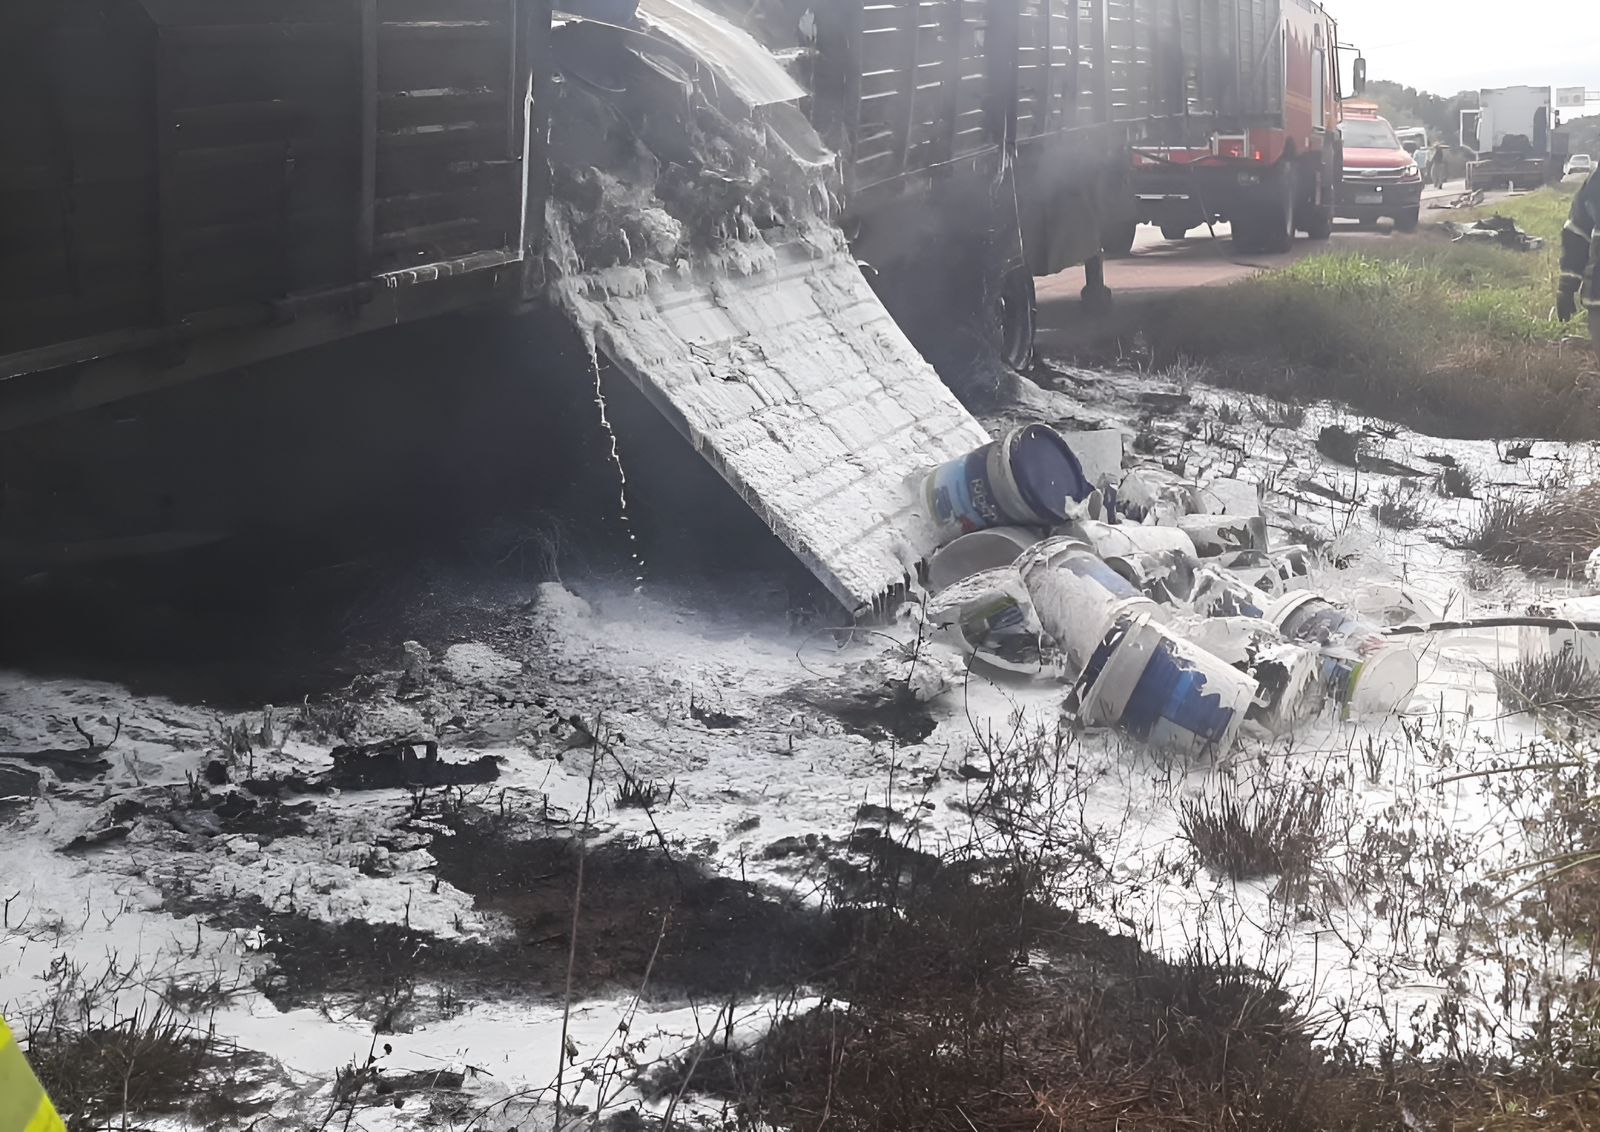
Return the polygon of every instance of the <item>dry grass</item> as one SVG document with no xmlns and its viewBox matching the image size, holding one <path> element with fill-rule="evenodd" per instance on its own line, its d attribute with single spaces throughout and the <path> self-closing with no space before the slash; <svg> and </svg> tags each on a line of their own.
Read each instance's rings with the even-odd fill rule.
<svg viewBox="0 0 1600 1132">
<path fill-rule="evenodd" d="M 1304 877 L 1320 858 L 1329 828 L 1328 798 L 1323 787 L 1312 783 L 1278 783 L 1243 802 L 1231 793 L 1183 801 L 1179 815 L 1180 831 L 1205 866 L 1238 880 L 1275 876 Z"/>
<path fill-rule="evenodd" d="M 1421 526 L 1426 516 L 1421 490 L 1414 485 L 1404 481 L 1385 484 L 1380 493 L 1379 501 L 1374 505 L 1372 511 L 1375 518 L 1382 526 L 1396 530 L 1413 530 Z"/>
<path fill-rule="evenodd" d="M 1436 488 L 1440 497 L 1458 499 L 1475 499 L 1480 485 L 1479 477 L 1471 469 L 1458 465 L 1453 465 L 1442 468 L 1436 483 Z"/>
<path fill-rule="evenodd" d="M 1574 653 L 1562 652 L 1550 656 L 1519 660 L 1499 668 L 1493 673 L 1500 704 L 1511 712 L 1560 713 L 1600 722 L 1600 674 Z"/>
<path fill-rule="evenodd" d="M 215 1097 L 221 1073 L 238 1055 L 221 1044 L 213 1031 L 195 1026 L 163 1006 L 104 1022 L 76 1021 L 61 1013 L 48 1012 L 27 1020 L 23 1030 L 29 1061 L 71 1132 L 117 1126 L 112 1118 L 144 1117 L 171 1114 L 195 1115 L 202 1104 L 220 1098 L 235 1102 L 244 1099 L 225 1088 Z"/>
<path fill-rule="evenodd" d="M 1500 495 L 1486 500 L 1478 521 L 1462 545 L 1490 560 L 1565 577 L 1582 575 L 1590 554 L 1600 545 L 1600 483 L 1531 501 L 1519 496 Z"/>
</svg>

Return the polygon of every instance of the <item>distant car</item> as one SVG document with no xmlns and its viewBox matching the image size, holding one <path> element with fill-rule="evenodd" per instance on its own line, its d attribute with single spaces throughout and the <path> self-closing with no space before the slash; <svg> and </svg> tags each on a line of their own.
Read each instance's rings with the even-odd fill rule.
<svg viewBox="0 0 1600 1132">
<path fill-rule="evenodd" d="M 1594 158 L 1588 154 L 1574 154 L 1568 159 L 1564 171 L 1564 176 L 1570 176 L 1575 173 L 1580 173 L 1587 175 L 1592 174 L 1596 167 Z"/>
<path fill-rule="evenodd" d="M 1397 231 L 1413 232 L 1419 224 L 1423 178 L 1417 162 L 1406 150 L 1388 121 L 1376 114 L 1346 117 L 1341 124 L 1343 148 L 1343 177 L 1336 199 L 1336 216 L 1372 225 L 1380 218 L 1392 218 Z"/>
</svg>

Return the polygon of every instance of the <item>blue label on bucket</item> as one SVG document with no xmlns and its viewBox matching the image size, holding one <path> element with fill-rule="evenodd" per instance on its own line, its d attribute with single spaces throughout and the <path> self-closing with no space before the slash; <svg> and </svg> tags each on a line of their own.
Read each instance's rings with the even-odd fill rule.
<svg viewBox="0 0 1600 1132">
<path fill-rule="evenodd" d="M 1193 668 L 1173 653 L 1173 641 L 1164 639 L 1153 653 L 1121 716 L 1121 725 L 1136 738 L 1147 743 L 1155 739 L 1170 743 L 1185 732 L 1207 743 L 1221 742 L 1227 735 L 1237 713 L 1231 708 L 1223 706 L 1221 694 L 1208 692 L 1206 674 Z"/>
<path fill-rule="evenodd" d="M 1009 520 L 999 509 L 988 481 L 987 462 L 990 445 L 936 468 L 930 475 L 929 497 L 934 519 L 943 527 L 958 528 L 967 533 L 1003 524 Z"/>
</svg>

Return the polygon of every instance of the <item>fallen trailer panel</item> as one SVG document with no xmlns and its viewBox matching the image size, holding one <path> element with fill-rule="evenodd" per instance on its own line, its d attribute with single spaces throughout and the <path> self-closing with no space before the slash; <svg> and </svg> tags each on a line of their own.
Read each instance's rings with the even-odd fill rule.
<svg viewBox="0 0 1600 1132">
<path fill-rule="evenodd" d="M 806 239 L 777 246 L 763 263 L 741 265 L 744 273 L 706 268 L 652 277 L 640 268 L 612 269 L 595 278 L 567 280 L 557 286 L 564 306 L 593 344 L 625 374 L 845 606 L 858 611 L 915 577 L 916 568 L 938 545 L 938 532 L 922 501 L 920 471 L 984 444 L 989 438 L 909 342 L 867 285 L 841 236 L 826 228 Z"/>
</svg>

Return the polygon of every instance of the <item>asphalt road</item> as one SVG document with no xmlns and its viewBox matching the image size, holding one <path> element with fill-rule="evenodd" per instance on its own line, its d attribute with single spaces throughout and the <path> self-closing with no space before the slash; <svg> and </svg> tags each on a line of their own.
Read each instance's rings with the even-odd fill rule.
<svg viewBox="0 0 1600 1132">
<path fill-rule="evenodd" d="M 1301 257 L 1331 248 L 1357 250 L 1411 237 L 1394 233 L 1388 220 L 1373 229 L 1362 229 L 1355 221 L 1337 221 L 1330 242 L 1315 242 L 1301 236 L 1289 252 L 1280 254 L 1239 253 L 1234 249 L 1228 224 L 1217 225 L 1214 234 L 1201 227 L 1181 241 L 1166 241 L 1155 226 L 1141 225 L 1131 255 L 1106 263 L 1106 280 L 1114 295 L 1113 313 L 1098 318 L 1085 314 L 1078 297 L 1085 281 L 1081 266 L 1036 281 L 1039 347 L 1046 352 L 1069 352 L 1075 347 L 1117 336 L 1138 326 L 1143 305 L 1166 294 L 1195 287 L 1228 285 L 1260 272 L 1278 269 Z M 1454 197 L 1464 191 L 1464 182 L 1454 181 L 1440 190 L 1424 189 L 1424 224 L 1444 218 L 1448 213 L 1425 211 L 1429 201 Z M 1503 194 L 1489 194 L 1489 203 Z"/>
</svg>

